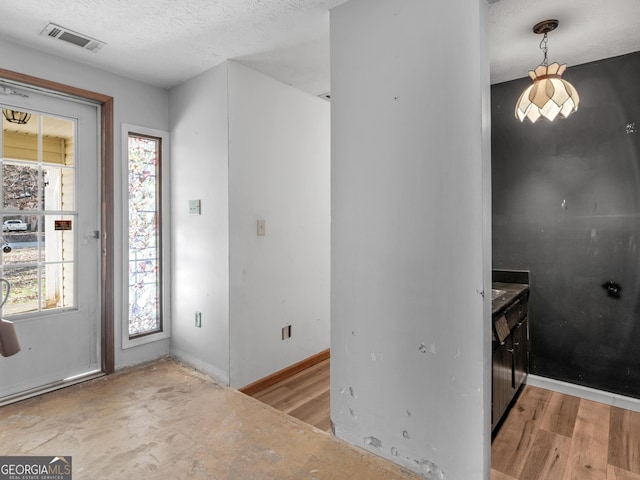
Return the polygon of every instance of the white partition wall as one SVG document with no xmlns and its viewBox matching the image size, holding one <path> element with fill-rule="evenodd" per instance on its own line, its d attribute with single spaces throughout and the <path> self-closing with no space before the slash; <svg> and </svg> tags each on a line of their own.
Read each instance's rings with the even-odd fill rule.
<svg viewBox="0 0 640 480">
<path fill-rule="evenodd" d="M 230 358 L 231 386 L 239 388 L 329 348 L 330 144 L 329 103 L 235 62 L 229 62 L 229 164 L 230 306 Z M 291 338 L 282 340 L 282 327 L 291 325 Z M 257 219 L 265 222 L 265 232 L 257 232 Z"/>
<path fill-rule="evenodd" d="M 484 0 L 433 2 L 421 0 L 353 0 L 331 11 L 332 118 L 331 413 L 336 435 L 432 479 L 463 480 L 489 478 L 490 432 L 490 293 L 490 248 L 490 167 L 488 109 L 489 88 L 487 6 Z"/>
<path fill-rule="evenodd" d="M 329 103 L 234 62 L 227 61 L 172 89 L 170 95 L 172 143 L 173 319 L 171 353 L 233 387 L 242 387 L 329 348 Z M 189 200 L 201 200 L 201 214 L 190 215 Z M 281 329 L 286 325 L 292 326 L 291 338 L 282 340 Z M 257 220 L 264 220 L 266 227 L 264 234 L 257 233 Z M 200 312 L 200 326 L 194 323 L 196 312 Z"/>
</svg>

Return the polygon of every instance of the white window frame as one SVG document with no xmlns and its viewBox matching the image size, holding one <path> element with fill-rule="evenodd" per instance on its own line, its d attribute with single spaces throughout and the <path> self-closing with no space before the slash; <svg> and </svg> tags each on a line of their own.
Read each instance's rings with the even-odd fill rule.
<svg viewBox="0 0 640 480">
<path fill-rule="evenodd" d="M 171 338 L 171 317 L 170 298 L 171 292 L 170 281 L 171 253 L 170 242 L 170 186 L 169 179 L 170 163 L 169 132 L 130 124 L 123 123 L 121 131 L 122 157 L 122 205 L 123 211 L 121 228 L 122 234 L 122 311 L 122 348 L 126 349 L 149 343 Z M 161 167 L 162 172 L 161 177 L 161 209 L 162 213 L 161 224 L 162 247 L 161 252 L 162 260 L 161 264 L 162 298 L 162 331 L 132 338 L 129 337 L 129 286 L 128 273 L 129 269 L 128 206 L 128 187 L 129 183 L 128 170 L 128 139 L 130 134 L 139 134 L 159 138 L 162 146 Z"/>
</svg>

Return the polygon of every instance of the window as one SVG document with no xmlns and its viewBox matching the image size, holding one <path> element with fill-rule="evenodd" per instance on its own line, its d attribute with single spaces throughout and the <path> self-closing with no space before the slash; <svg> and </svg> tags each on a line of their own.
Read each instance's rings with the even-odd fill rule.
<svg viewBox="0 0 640 480">
<path fill-rule="evenodd" d="M 163 171 L 166 165 L 164 152 L 167 148 L 167 134 L 126 125 L 123 129 L 123 138 L 126 144 L 127 172 L 127 208 L 128 212 L 125 232 L 127 240 L 126 291 L 127 319 L 126 330 L 123 334 L 123 346 L 128 346 L 168 337 L 167 311 L 164 307 L 168 290 L 165 284 L 168 262 L 163 261 L 167 251 L 166 238 L 164 234 Z"/>
<path fill-rule="evenodd" d="M 2 226 L 2 251 L 0 255 L 0 272 L 12 283 L 12 295 L 2 311 L 4 316 L 53 312 L 76 307 L 75 289 L 78 212 L 76 203 L 75 120 L 34 113 L 30 114 L 22 113 L 27 116 L 24 124 L 13 123 L 2 117 L 0 172 L 0 197 L 2 204 L 0 219 Z"/>
</svg>

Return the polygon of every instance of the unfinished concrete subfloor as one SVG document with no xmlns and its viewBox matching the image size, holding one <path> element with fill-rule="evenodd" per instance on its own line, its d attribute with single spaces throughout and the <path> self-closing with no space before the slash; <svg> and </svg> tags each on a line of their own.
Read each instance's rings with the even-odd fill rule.
<svg viewBox="0 0 640 480">
<path fill-rule="evenodd" d="M 0 408 L 0 455 L 42 455 L 73 456 L 73 479 L 270 479 L 385 480 L 422 478 L 386 461 L 354 447 L 239 392 L 216 384 L 209 377 L 169 359 L 162 360 Z"/>
</svg>

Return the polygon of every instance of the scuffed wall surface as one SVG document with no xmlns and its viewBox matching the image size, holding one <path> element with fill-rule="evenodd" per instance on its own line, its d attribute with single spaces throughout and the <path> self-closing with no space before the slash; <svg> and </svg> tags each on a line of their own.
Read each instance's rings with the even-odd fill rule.
<svg viewBox="0 0 640 480">
<path fill-rule="evenodd" d="M 336 436 L 414 470 L 430 480 L 489 478 L 490 347 L 490 296 L 483 300 L 483 288 L 490 289 L 489 233 L 487 226 L 490 196 L 487 123 L 489 81 L 484 2 L 362 1 L 354 0 L 332 11 L 332 131 L 331 414 Z M 424 19 L 437 19 L 428 29 Z"/>
</svg>

